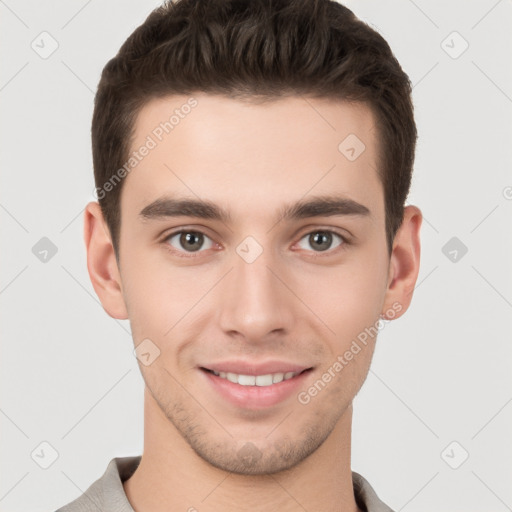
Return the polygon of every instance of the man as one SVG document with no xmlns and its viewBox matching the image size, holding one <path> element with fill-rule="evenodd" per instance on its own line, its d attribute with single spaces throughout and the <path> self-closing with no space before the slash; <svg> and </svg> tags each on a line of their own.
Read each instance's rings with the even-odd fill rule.
<svg viewBox="0 0 512 512">
<path fill-rule="evenodd" d="M 408 308 L 419 271 L 421 211 L 413 205 L 404 207 L 410 184 L 416 138 L 410 84 L 384 39 L 340 4 L 327 0 L 260 0 L 252 2 L 180 0 L 155 9 L 104 68 L 96 97 L 92 133 L 97 202 L 87 204 L 84 229 L 90 279 L 107 313 L 115 319 L 130 319 L 136 354 L 145 383 L 144 446 L 142 457 L 113 458 L 103 476 L 61 512 L 93 510 L 130 512 L 263 510 L 390 511 L 364 478 L 350 469 L 352 402 L 367 376 L 381 321 L 400 317 Z"/>
</svg>

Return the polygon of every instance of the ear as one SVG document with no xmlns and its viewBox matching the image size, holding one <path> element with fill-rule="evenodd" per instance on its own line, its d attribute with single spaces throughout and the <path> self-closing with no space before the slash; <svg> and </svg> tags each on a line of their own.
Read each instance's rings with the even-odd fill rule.
<svg viewBox="0 0 512 512">
<path fill-rule="evenodd" d="M 127 319 L 128 315 L 122 291 L 121 279 L 109 231 L 105 221 L 98 202 L 89 202 L 85 208 L 84 221 L 84 238 L 87 254 L 87 267 L 92 284 L 106 312 L 112 317 L 118 319 Z"/>
<path fill-rule="evenodd" d="M 409 307 L 419 272 L 420 258 L 420 231 L 422 220 L 422 213 L 416 206 L 410 205 L 404 209 L 404 215 L 402 223 L 395 236 L 389 267 L 387 289 L 382 314 L 382 318 L 390 320 L 402 316 Z"/>
</svg>

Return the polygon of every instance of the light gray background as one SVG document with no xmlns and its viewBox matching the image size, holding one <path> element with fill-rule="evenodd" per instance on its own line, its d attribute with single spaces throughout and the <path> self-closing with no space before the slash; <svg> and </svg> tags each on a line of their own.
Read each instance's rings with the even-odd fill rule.
<svg viewBox="0 0 512 512">
<path fill-rule="evenodd" d="M 345 4 L 384 35 L 413 83 L 419 140 L 413 185 L 408 203 L 419 205 L 423 213 L 421 270 L 412 305 L 404 317 L 390 323 L 380 333 L 371 373 L 355 401 L 352 467 L 367 478 L 384 501 L 397 511 L 512 511 L 512 442 L 511 329 L 512 195 L 511 154 L 512 138 L 511 1 L 353 0 Z M 0 78 L 2 169 L 0 212 L 3 247 L 0 280 L 0 303 L 2 317 L 0 511 L 51 511 L 75 498 L 103 473 L 111 457 L 141 454 L 143 430 L 143 382 L 134 356 L 128 322 L 114 321 L 102 310 L 88 278 L 82 233 L 83 207 L 92 198 L 93 182 L 90 136 L 93 95 L 104 64 L 158 3 L 153 1 L 91 0 L 30 1 L 0 0 L 2 65 Z M 42 237 L 49 237 L 59 251 L 44 264 L 31 250 Z M 48 49 L 51 41 L 40 42 L 44 30 L 58 42 L 58 49 L 45 60 L 30 47 L 33 41 Z M 442 249 L 453 236 L 469 249 L 465 255 L 455 246 Z M 50 467 L 42 469 L 39 464 L 50 461 L 52 449 L 40 443 L 48 442 L 59 455 Z M 456 58 L 464 43 L 455 30 L 470 46 Z"/>
</svg>

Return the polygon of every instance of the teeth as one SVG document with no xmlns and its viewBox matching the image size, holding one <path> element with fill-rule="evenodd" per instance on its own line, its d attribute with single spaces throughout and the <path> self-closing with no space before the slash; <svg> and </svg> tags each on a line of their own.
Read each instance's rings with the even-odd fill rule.
<svg viewBox="0 0 512 512">
<path fill-rule="evenodd" d="M 270 373 L 266 375 L 262 375 L 255 377 L 255 384 L 258 386 L 268 386 L 272 385 L 273 381 L 273 377 Z"/>
<path fill-rule="evenodd" d="M 256 383 L 256 376 L 240 375 L 238 375 L 238 384 L 245 386 L 254 386 Z"/>
<path fill-rule="evenodd" d="M 273 383 L 278 383 L 284 380 L 284 374 L 282 373 L 275 373 L 277 374 L 273 374 L 272 381 L 273 379 Z"/>
<path fill-rule="evenodd" d="M 213 374 L 234 383 L 245 386 L 257 386 L 264 387 L 287 380 L 298 374 L 298 372 L 291 372 L 270 374 L 254 376 L 255 375 L 245 375 L 226 372 L 217 372 L 212 370 Z"/>
</svg>

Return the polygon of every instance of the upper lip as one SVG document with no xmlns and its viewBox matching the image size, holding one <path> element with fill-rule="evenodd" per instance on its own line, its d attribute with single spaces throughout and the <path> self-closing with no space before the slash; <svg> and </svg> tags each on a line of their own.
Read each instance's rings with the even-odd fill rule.
<svg viewBox="0 0 512 512">
<path fill-rule="evenodd" d="M 311 368 L 311 366 L 304 365 L 288 362 L 275 360 L 271 360 L 263 362 L 238 361 L 232 360 L 230 361 L 225 361 L 201 365 L 200 368 L 214 371 L 218 373 L 222 372 L 256 376 L 261 375 L 292 372 L 299 373 L 307 369 Z"/>
</svg>

